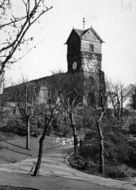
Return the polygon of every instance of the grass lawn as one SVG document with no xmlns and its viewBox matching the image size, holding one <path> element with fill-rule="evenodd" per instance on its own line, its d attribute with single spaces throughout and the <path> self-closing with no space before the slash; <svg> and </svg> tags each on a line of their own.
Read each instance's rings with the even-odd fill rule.
<svg viewBox="0 0 136 190">
<path fill-rule="evenodd" d="M 67 190 L 71 189 L 78 190 L 110 190 L 114 190 L 117 188 L 111 188 L 87 182 L 87 181 L 75 179 L 66 178 L 60 175 L 60 176 L 55 175 L 39 176 L 35 177 L 27 174 L 25 174 L 10 172 L 0 171 L 0 190 L 25 190 L 23 189 L 30 190 L 54 190 L 52 189 L 58 190 L 63 189 Z M 36 157 L 38 152 L 39 144 L 39 138 L 31 138 L 31 150 L 26 150 L 25 147 L 25 137 L 15 136 L 14 136 L 7 134 L 1 134 L 0 137 L 0 164 L 5 163 L 12 163 L 20 161 L 26 158 Z M 55 138 L 56 137 L 50 136 L 52 137 L 46 137 L 45 141 L 44 142 L 44 151 L 53 152 L 52 148 L 56 147 L 55 151 L 57 151 L 57 147 L 60 147 L 61 145 L 54 142 Z M 56 162 L 56 170 L 58 170 L 59 172 L 58 166 L 58 162 Z M 64 148 L 63 153 L 69 153 L 65 150 Z M 69 150 L 71 153 L 71 148 Z"/>
<path fill-rule="evenodd" d="M 112 190 L 116 188 L 108 188 L 95 184 L 91 184 L 87 182 L 78 180 L 70 179 L 53 175 L 49 176 L 42 176 L 34 177 L 30 175 L 17 173 L 8 172 L 4 172 L 0 171 L 0 190 L 35 190 L 58 190 L 63 189 L 67 190 L 71 189 L 78 190 L 95 190 L 107 190 L 111 189 Z M 37 156 L 39 143 L 38 142 L 39 138 L 31 138 L 31 150 L 26 150 L 25 147 L 25 137 L 13 136 L 5 136 L 5 139 L 3 133 L 3 139 L 0 140 L 0 163 L 13 163 L 21 160 L 27 157 L 33 157 Z M 60 146 L 60 145 L 54 142 L 53 143 L 54 137 L 46 137 L 44 145 L 44 150 L 52 151 L 52 147 L 55 146 Z"/>
<path fill-rule="evenodd" d="M 14 163 L 24 159 L 30 157 L 36 156 L 38 154 L 39 142 L 39 138 L 37 138 L 31 137 L 31 150 L 26 150 L 25 147 L 25 137 L 15 136 L 2 133 L 1 135 L 0 133 L 0 164 L 5 163 Z M 44 149 L 48 149 L 55 145 L 57 146 L 59 145 L 54 142 L 51 142 L 51 140 L 54 140 L 54 137 L 46 137 L 44 144 Z"/>
<path fill-rule="evenodd" d="M 95 184 L 86 182 L 86 181 L 70 179 L 56 176 L 41 176 L 35 177 L 28 175 L 12 173 L 3 172 L 1 173 L 0 171 L 0 184 L 4 184 L 17 187 L 25 187 L 26 189 L 27 190 L 28 186 L 29 188 L 33 188 L 41 190 L 115 190 L 115 189 L 117 190 L 117 188 L 112 188 Z M 10 190 L 18 190 L 18 189 L 7 189 Z M 0 190 L 8 190 L 6 189 L 1 189 L 0 187 Z M 19 190 L 22 190 L 20 188 Z"/>
</svg>

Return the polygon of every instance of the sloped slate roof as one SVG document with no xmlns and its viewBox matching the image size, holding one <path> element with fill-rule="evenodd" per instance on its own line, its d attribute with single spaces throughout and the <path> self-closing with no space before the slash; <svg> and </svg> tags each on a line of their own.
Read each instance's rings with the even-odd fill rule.
<svg viewBox="0 0 136 190">
<path fill-rule="evenodd" d="M 80 37 L 84 35 L 89 29 L 85 30 L 78 29 L 74 29 L 74 30 L 79 36 Z"/>
<path fill-rule="evenodd" d="M 104 42 L 102 39 L 94 29 L 91 25 L 91 29 L 90 27 L 91 30 L 97 37 L 101 42 Z"/>
<path fill-rule="evenodd" d="M 73 29 L 68 38 L 66 42 L 67 43 L 73 31 L 77 34 L 80 39 L 81 39 L 84 34 L 88 31 L 91 30 L 100 41 L 101 43 L 104 42 L 102 39 L 94 29 L 92 26 L 91 27 L 85 30 L 77 29 Z"/>
</svg>

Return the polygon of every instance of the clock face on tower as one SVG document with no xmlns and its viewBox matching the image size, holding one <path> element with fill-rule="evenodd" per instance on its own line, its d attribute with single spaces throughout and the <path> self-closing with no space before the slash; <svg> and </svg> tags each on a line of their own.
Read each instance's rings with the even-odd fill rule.
<svg viewBox="0 0 136 190">
<path fill-rule="evenodd" d="M 77 69 L 77 62 L 75 60 L 72 65 L 72 69 L 75 70 Z"/>
</svg>

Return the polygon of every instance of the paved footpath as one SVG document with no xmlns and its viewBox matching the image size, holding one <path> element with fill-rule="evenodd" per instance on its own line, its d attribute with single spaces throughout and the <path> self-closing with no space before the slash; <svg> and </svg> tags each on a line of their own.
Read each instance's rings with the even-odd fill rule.
<svg viewBox="0 0 136 190">
<path fill-rule="evenodd" d="M 122 181 L 114 180 L 108 178 L 104 178 L 92 175 L 87 174 L 70 167 L 68 163 L 67 162 L 66 155 L 63 150 L 68 147 L 64 146 L 62 147 L 64 148 L 57 147 L 51 148 L 43 154 L 42 165 L 41 164 L 40 175 L 43 177 L 47 176 L 46 180 L 49 176 L 50 179 L 54 177 L 58 177 L 59 178 L 64 179 L 65 182 L 67 179 L 69 184 L 70 180 L 76 180 L 82 182 L 82 184 L 88 183 L 90 188 L 88 189 L 90 190 L 91 189 L 91 185 L 99 185 L 99 189 L 95 187 L 94 189 L 105 190 L 111 189 L 130 190 L 136 190 L 136 186 L 131 182 Z M 34 158 L 29 158 L 22 161 L 13 164 L 0 164 L 0 174 L 2 173 L 1 172 L 13 174 L 13 175 L 18 173 L 19 175 L 22 174 L 29 174 L 32 168 L 33 164 L 38 159 Z M 84 188 L 78 188 L 81 189 L 86 189 Z M 0 183 L 1 185 L 1 181 L 0 179 Z"/>
</svg>

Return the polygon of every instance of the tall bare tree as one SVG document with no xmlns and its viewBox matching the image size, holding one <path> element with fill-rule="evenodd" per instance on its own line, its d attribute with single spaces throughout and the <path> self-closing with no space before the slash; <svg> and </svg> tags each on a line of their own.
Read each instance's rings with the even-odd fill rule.
<svg viewBox="0 0 136 190">
<path fill-rule="evenodd" d="M 136 84 L 134 85 L 130 85 L 131 91 L 130 98 L 129 107 L 130 107 L 134 110 L 136 110 Z"/>
<path fill-rule="evenodd" d="M 20 0 L 16 1 L 12 0 L 0 0 L 0 21 L 1 19 L 0 26 L 0 36 L 2 36 L 0 44 L 0 76 L 4 73 L 5 69 L 8 65 L 13 63 L 18 60 L 18 57 L 14 54 L 18 51 L 20 51 L 22 46 L 27 42 L 32 41 L 33 37 L 28 38 L 26 34 L 27 34 L 30 29 L 40 18 L 43 15 L 53 7 L 47 7 L 44 0 Z M 18 11 L 18 6 L 20 7 L 20 11 Z"/>
<path fill-rule="evenodd" d="M 90 103 L 84 104 L 84 108 L 85 112 L 89 111 L 89 115 L 90 119 L 92 117 L 94 121 L 94 126 L 97 130 L 98 135 L 99 139 L 100 157 L 100 172 L 103 176 L 104 175 L 105 165 L 105 154 L 104 139 L 103 124 L 103 120 L 104 116 L 107 106 L 107 96 L 108 96 L 105 91 L 105 80 L 101 81 L 100 78 L 97 78 L 97 80 L 94 80 L 94 84 L 91 84 L 89 80 L 90 78 L 91 77 L 86 77 L 84 81 L 85 81 L 86 86 L 85 87 L 90 90 L 94 90 L 96 91 L 98 96 L 95 95 L 91 102 L 91 105 Z M 87 93 L 84 94 L 85 99 L 87 100 L 88 96 L 88 90 Z M 97 101 L 97 105 L 96 103 Z"/>
<path fill-rule="evenodd" d="M 104 154 L 105 156 L 104 140 L 104 136 L 102 126 L 102 120 L 104 116 L 106 109 L 107 96 L 103 94 L 101 90 L 100 91 L 100 106 L 98 112 L 99 112 L 99 116 L 98 117 L 97 116 L 95 120 L 98 131 L 100 142 L 100 172 L 104 177 L 105 171 L 105 158 Z"/>
<path fill-rule="evenodd" d="M 64 75 L 63 73 L 59 73 L 55 75 L 54 74 L 55 80 L 53 81 L 51 81 L 50 85 L 52 89 L 53 89 L 57 92 L 56 93 L 60 99 L 58 100 L 62 102 L 63 108 L 62 106 L 63 113 L 63 117 L 65 114 L 65 118 L 67 118 L 67 122 L 69 127 L 71 128 L 73 133 L 72 133 L 74 141 L 74 154 L 76 159 L 78 156 L 78 143 L 77 126 L 77 122 L 79 119 L 78 114 L 78 110 L 82 103 L 83 89 L 83 83 L 84 77 L 82 73 L 81 72 L 73 74 L 69 73 L 68 73 Z M 58 77 L 55 77 L 56 76 Z"/>
<path fill-rule="evenodd" d="M 21 115 L 26 124 L 26 149 L 30 149 L 30 121 L 34 113 L 34 111 L 37 105 L 38 101 L 38 99 L 37 101 L 39 89 L 38 85 L 31 84 L 31 83 L 23 82 L 21 85 L 17 85 L 13 91 L 14 93 L 15 91 L 15 96 L 14 98 L 17 103 L 18 108 Z"/>
<path fill-rule="evenodd" d="M 61 109 L 61 105 L 60 101 L 55 103 L 50 99 L 47 100 L 49 101 L 45 104 L 43 104 L 39 105 L 40 114 L 44 121 L 43 127 L 43 131 L 41 136 L 39 140 L 39 148 L 38 157 L 35 169 L 33 175 L 34 176 L 38 176 L 36 175 L 40 172 L 39 171 L 41 164 L 42 160 L 43 150 L 44 141 L 47 135 L 49 135 L 50 131 L 51 131 L 52 123 L 55 118 L 56 120 L 59 115 L 59 110 Z"/>
<path fill-rule="evenodd" d="M 109 82 L 107 86 L 107 90 L 109 95 L 110 102 L 113 107 L 115 117 L 119 120 L 122 120 L 122 116 L 123 112 L 124 104 L 128 97 L 130 97 L 131 92 L 131 88 L 130 86 L 126 86 L 120 82 L 115 84 L 113 82 Z"/>
<path fill-rule="evenodd" d="M 108 94 L 104 93 L 100 86 L 97 86 L 101 88 L 97 89 L 99 93 L 99 106 L 95 106 L 90 104 L 91 105 L 87 105 L 85 104 L 83 108 L 85 109 L 83 110 L 89 120 L 90 128 L 90 132 L 91 130 L 92 134 L 96 134 L 93 138 L 95 139 L 98 144 L 99 150 L 99 169 L 100 173 L 104 176 L 105 170 L 105 148 L 104 143 L 105 145 L 105 139 L 104 128 L 103 121 L 105 117 L 105 115 L 107 108 L 107 98 Z M 85 120 L 84 122 L 86 122 Z"/>
<path fill-rule="evenodd" d="M 61 101 L 64 108 L 64 112 L 66 113 L 66 117 L 69 123 L 69 125 L 71 128 L 73 133 L 74 145 L 74 154 L 75 158 L 78 158 L 79 154 L 78 153 L 78 141 L 77 126 L 77 120 L 79 119 L 78 114 L 78 110 L 80 106 L 80 103 L 76 103 L 76 96 L 75 99 L 71 100 L 67 97 L 66 98 L 62 98 L 63 101 Z"/>
</svg>

